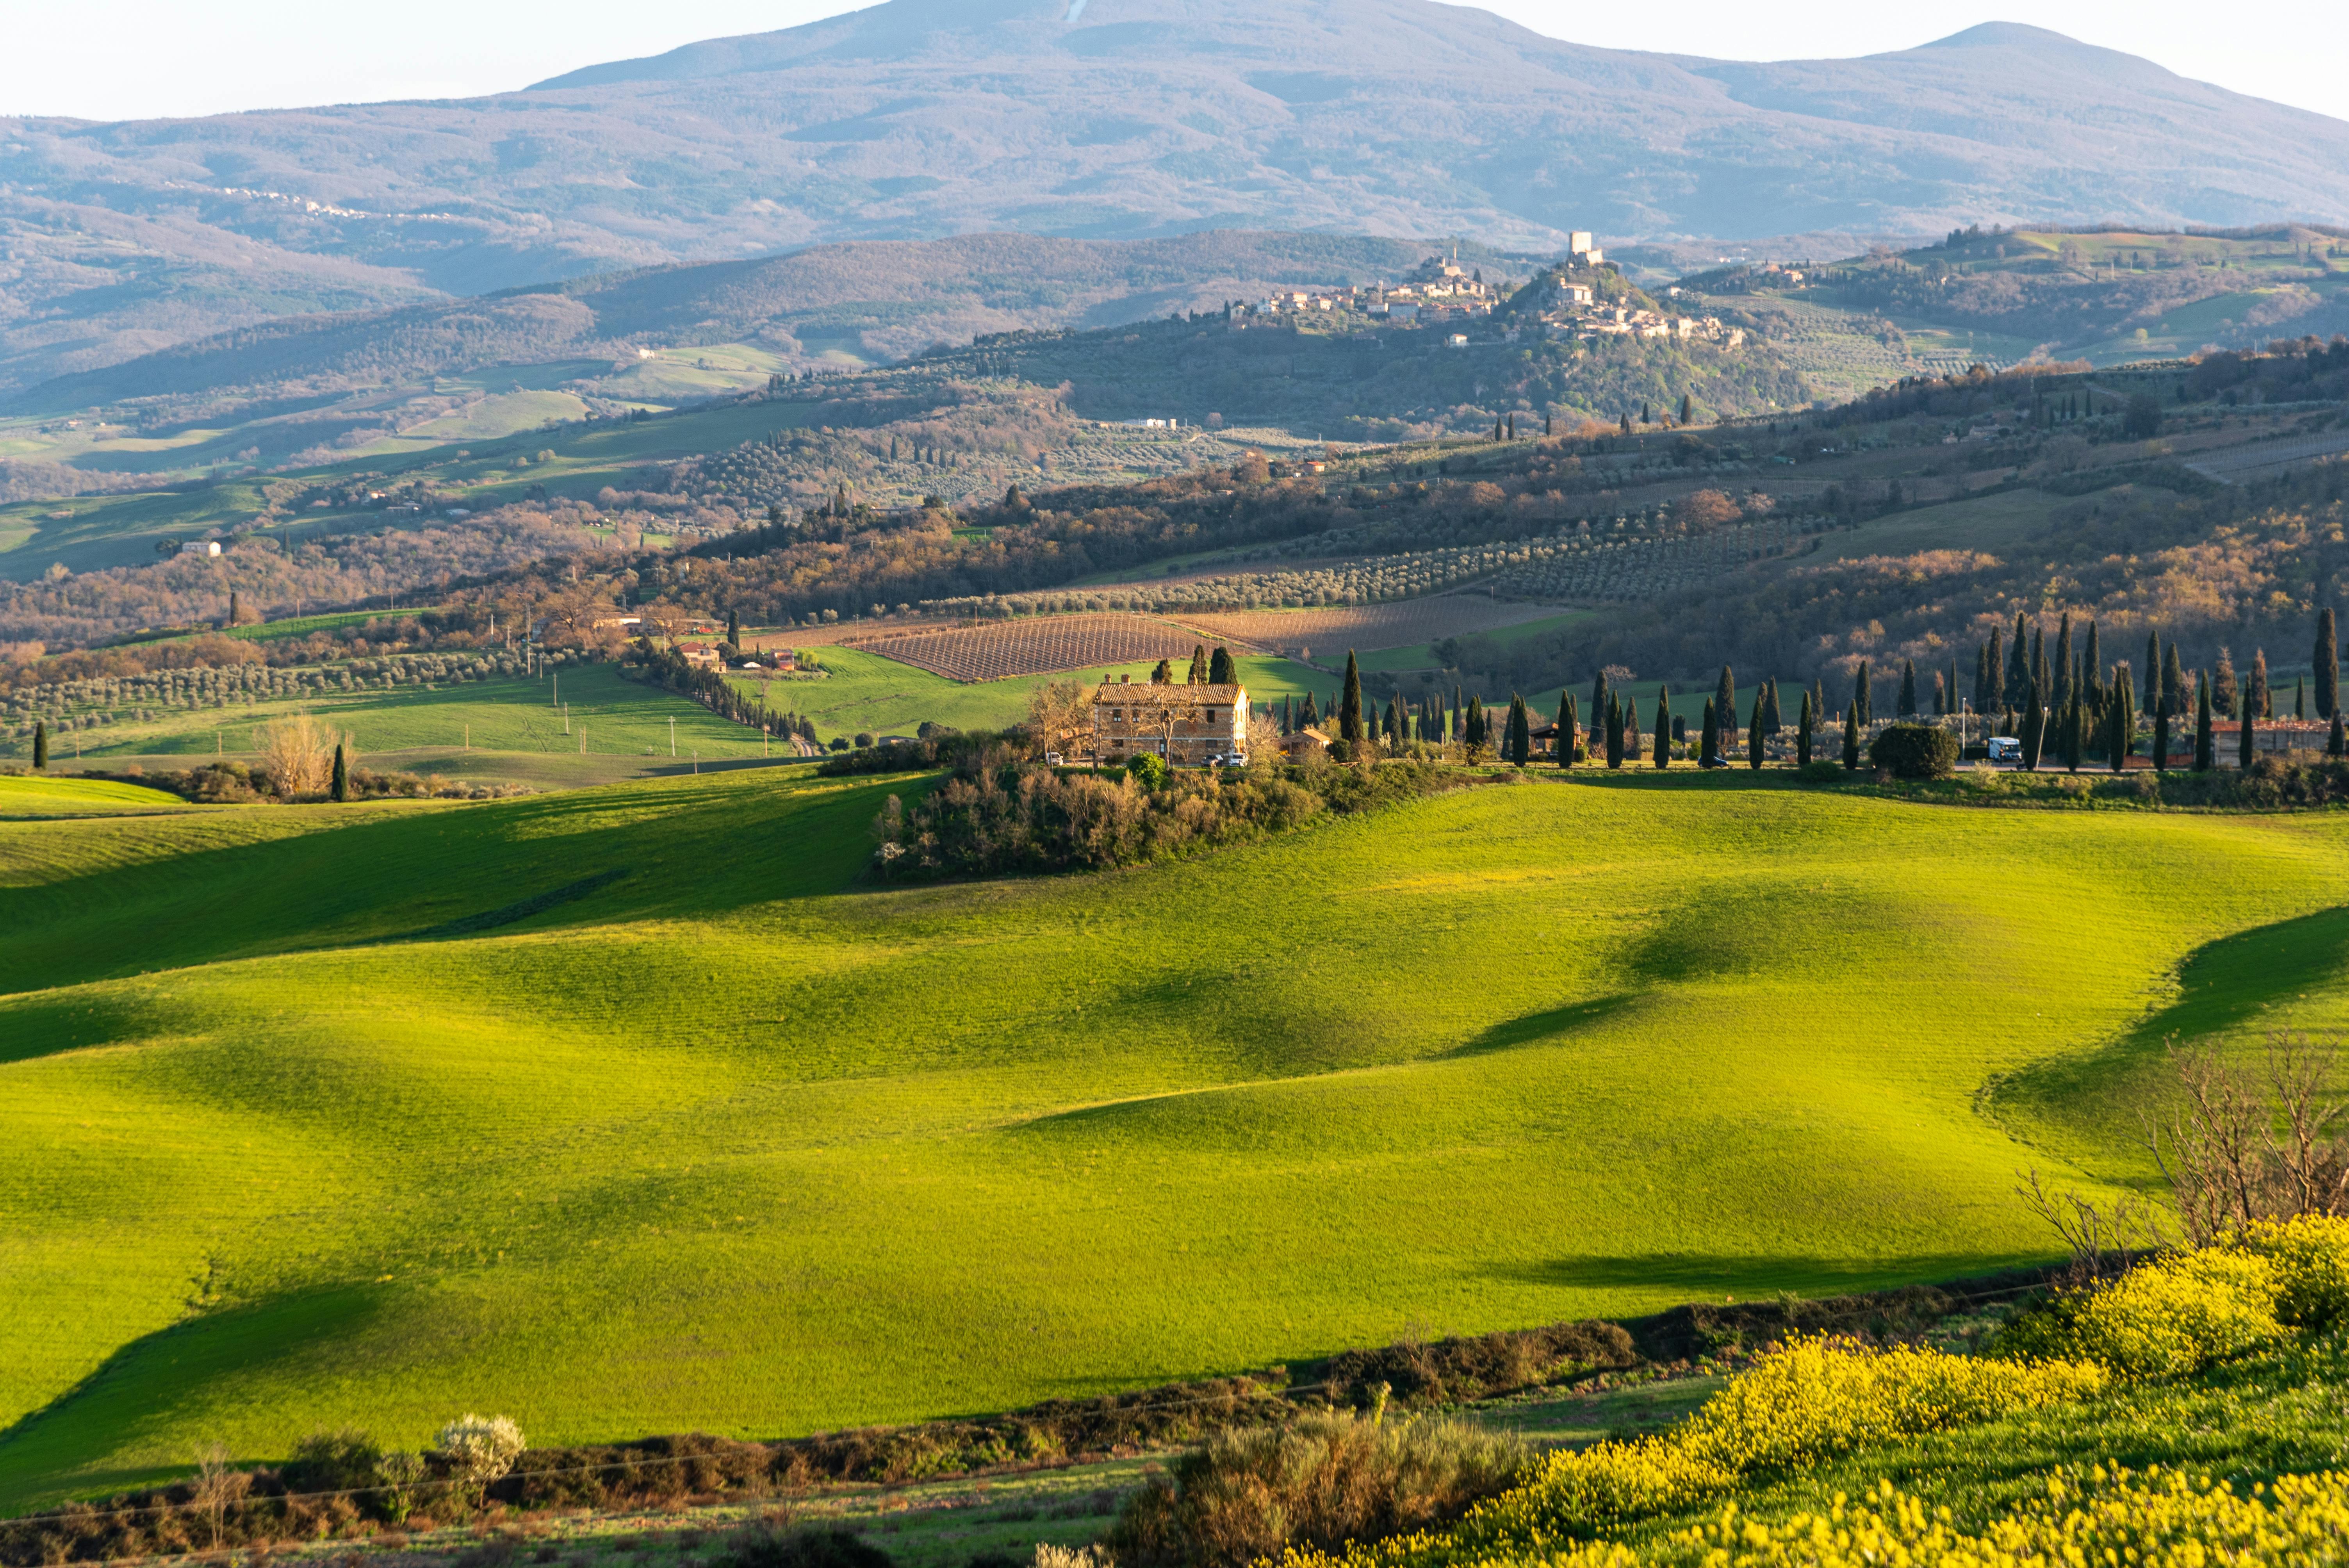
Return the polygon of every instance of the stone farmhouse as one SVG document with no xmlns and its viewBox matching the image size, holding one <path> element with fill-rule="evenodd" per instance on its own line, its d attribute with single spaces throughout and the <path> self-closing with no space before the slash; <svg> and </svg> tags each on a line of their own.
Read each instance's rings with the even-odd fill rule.
<svg viewBox="0 0 2349 1568">
<path fill-rule="evenodd" d="M 1112 683 L 1106 676 L 1094 692 L 1092 708 L 1091 749 L 1095 759 L 1117 764 L 1134 755 L 1158 755 L 1173 765 L 1205 765 L 1214 758 L 1246 753 L 1249 701 L 1244 687 L 1237 685 L 1135 684 L 1123 677 Z"/>
</svg>

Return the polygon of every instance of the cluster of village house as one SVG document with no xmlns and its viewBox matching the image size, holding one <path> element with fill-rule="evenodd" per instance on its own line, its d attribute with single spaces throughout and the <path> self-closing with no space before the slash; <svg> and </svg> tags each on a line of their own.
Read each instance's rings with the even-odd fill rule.
<svg viewBox="0 0 2349 1568">
<path fill-rule="evenodd" d="M 1401 284 L 1282 291 L 1234 311 L 1232 327 L 1239 332 L 1278 317 L 1344 310 L 1392 324 L 1444 326 L 1468 325 L 1473 318 L 1490 316 L 1500 301 L 1496 289 L 1453 261 L 1437 256 Z M 1504 332 L 1506 341 L 1517 341 L 1527 330 L 1587 342 L 1608 336 L 1708 341 L 1734 348 L 1744 341 L 1744 329 L 1726 326 L 1717 318 L 1602 304 L 1588 275 L 1603 263 L 1604 254 L 1588 231 L 1570 234 L 1567 262 L 1554 273 L 1555 297 L 1543 304 L 1537 327 L 1521 324 Z M 1446 338 L 1451 346 L 1466 347 L 1470 338 L 1455 331 Z"/>
</svg>

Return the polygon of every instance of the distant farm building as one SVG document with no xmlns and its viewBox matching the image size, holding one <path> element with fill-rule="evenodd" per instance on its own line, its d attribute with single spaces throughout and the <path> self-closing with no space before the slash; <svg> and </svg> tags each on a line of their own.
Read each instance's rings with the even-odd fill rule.
<svg viewBox="0 0 2349 1568">
<path fill-rule="evenodd" d="M 1092 708 L 1092 745 L 1096 758 L 1116 760 L 1136 755 L 1157 755 L 1174 764 L 1204 765 L 1214 758 L 1245 753 L 1249 702 L 1244 687 L 1237 685 L 1136 684 L 1122 679 L 1112 684 L 1106 677 L 1094 692 Z"/>
</svg>

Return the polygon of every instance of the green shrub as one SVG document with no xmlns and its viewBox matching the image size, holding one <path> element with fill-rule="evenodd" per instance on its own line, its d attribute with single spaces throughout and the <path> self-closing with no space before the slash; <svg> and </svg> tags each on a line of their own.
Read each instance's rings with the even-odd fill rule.
<svg viewBox="0 0 2349 1568">
<path fill-rule="evenodd" d="M 1837 782 L 1846 777 L 1846 769 L 1837 762 L 1826 760 L 1815 760 L 1800 769 L 1800 776 L 1806 782 L 1819 783 Z"/>
<path fill-rule="evenodd" d="M 279 1472 L 289 1492 L 316 1493 L 375 1488 L 378 1484 L 378 1467 L 383 1457 L 382 1449 L 362 1430 L 347 1428 L 334 1432 L 317 1431 L 300 1440 Z"/>
<path fill-rule="evenodd" d="M 1170 771 L 1166 762 L 1157 755 L 1145 753 L 1133 756 L 1126 764 L 1126 771 L 1142 788 L 1154 793 L 1163 790 L 1166 786 Z"/>
<path fill-rule="evenodd" d="M 885 1551 L 846 1529 L 781 1531 L 762 1526 L 740 1532 L 726 1543 L 717 1558 L 722 1568 L 894 1568 L 894 1559 Z"/>
<path fill-rule="evenodd" d="M 1903 779 L 1935 779 L 1950 777 L 1954 771 L 1959 747 L 1957 738 L 1936 727 L 1910 724 L 1895 724 L 1879 734 L 1869 746 L 1869 760 L 1876 769 Z"/>
</svg>

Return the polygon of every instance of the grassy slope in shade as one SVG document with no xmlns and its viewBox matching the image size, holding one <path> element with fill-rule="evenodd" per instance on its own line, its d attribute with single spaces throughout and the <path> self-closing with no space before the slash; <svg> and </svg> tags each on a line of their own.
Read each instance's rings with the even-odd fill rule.
<svg viewBox="0 0 2349 1568">
<path fill-rule="evenodd" d="M 463 1408 L 506 1410 L 543 1442 L 691 1429 L 765 1435 L 988 1408 L 1391 1340 L 1782 1289 L 1811 1292 L 1968 1272 L 2045 1253 L 2047 1240 L 2008 1195 L 2018 1165 L 2125 1181 L 2146 1174 L 2129 1137 L 2082 1108 L 2196 949 L 2324 910 L 2349 868 L 2349 820 L 1918 808 L 1683 774 L 1473 789 L 1186 863 L 1092 877 L 875 891 L 854 882 L 887 781 L 828 782 L 761 772 L 455 808 L 224 810 L 155 819 L 0 824 L 0 1139 L 1 1498 L 14 1504 L 179 1466 L 213 1439 L 256 1457 L 346 1420 L 409 1444 Z M 2233 982 L 2310 1023 L 2340 1013 L 2338 944 Z M 616 870 L 623 879 L 467 940 L 418 935 Z M 1985 1117 L 1983 1083 L 2054 1060 L 2087 1066 Z"/>
</svg>

